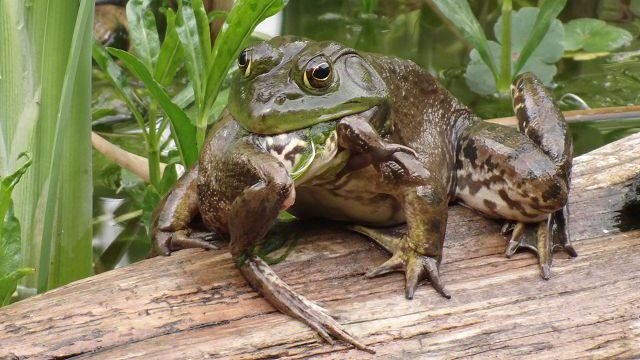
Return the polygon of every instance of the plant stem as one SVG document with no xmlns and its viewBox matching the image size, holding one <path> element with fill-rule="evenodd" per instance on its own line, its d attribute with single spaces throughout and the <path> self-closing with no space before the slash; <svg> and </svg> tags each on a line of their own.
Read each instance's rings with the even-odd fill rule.
<svg viewBox="0 0 640 360">
<path fill-rule="evenodd" d="M 197 121 L 197 131 L 196 135 L 197 147 L 199 151 L 204 143 L 204 141 L 206 136 L 208 115 L 206 111 L 199 111 Z"/>
<path fill-rule="evenodd" d="M 156 125 L 157 127 L 156 121 L 157 105 L 154 100 L 149 105 L 148 122 L 149 127 L 148 146 L 149 157 L 148 160 L 150 182 L 157 190 L 159 186 L 161 178 L 160 169 L 160 162 L 159 139 L 161 134 L 157 132 Z"/>
<path fill-rule="evenodd" d="M 504 93 L 508 92 L 511 81 L 511 22 L 512 0 L 503 0 L 502 8 L 501 33 L 501 46 L 500 71 L 499 82 L 497 88 L 499 92 Z"/>
</svg>

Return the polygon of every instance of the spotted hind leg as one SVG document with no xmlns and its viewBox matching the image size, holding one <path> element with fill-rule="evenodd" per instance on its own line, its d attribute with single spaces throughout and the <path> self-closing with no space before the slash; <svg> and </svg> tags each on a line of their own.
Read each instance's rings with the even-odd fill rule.
<svg viewBox="0 0 640 360">
<path fill-rule="evenodd" d="M 457 197 L 464 204 L 494 217 L 503 218 L 516 223 L 506 251 L 508 257 L 521 248 L 532 250 L 539 256 L 541 274 L 544 279 L 549 279 L 553 250 L 558 247 L 564 248 L 571 257 L 578 256 L 570 242 L 567 224 L 569 211 L 567 205 L 569 189 L 572 152 L 571 138 L 564 118 L 541 83 L 532 74 L 523 74 L 517 78 L 512 88 L 514 110 L 518 119 L 518 130 L 491 124 L 481 123 L 472 127 L 461 145 L 457 165 Z"/>
</svg>

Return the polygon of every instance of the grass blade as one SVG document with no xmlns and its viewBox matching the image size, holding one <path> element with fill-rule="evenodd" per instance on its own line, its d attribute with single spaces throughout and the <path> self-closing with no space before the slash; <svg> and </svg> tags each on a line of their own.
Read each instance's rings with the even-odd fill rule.
<svg viewBox="0 0 640 360">
<path fill-rule="evenodd" d="M 465 40 L 474 48 L 478 51 L 479 55 L 492 72 L 497 84 L 498 80 L 498 71 L 496 65 L 493 60 L 490 53 L 487 39 L 481 26 L 469 7 L 468 1 L 464 0 L 432 0 L 438 9 L 462 35 Z"/>
<path fill-rule="evenodd" d="M 189 166 L 195 162 L 197 158 L 197 150 L 195 129 L 186 113 L 175 104 L 171 100 L 160 84 L 154 79 L 150 72 L 141 61 L 134 56 L 125 51 L 119 49 L 109 48 L 108 51 L 122 61 L 125 66 L 143 82 L 153 98 L 156 100 L 170 120 L 174 131 L 176 145 L 181 155 L 185 165 Z"/>
<path fill-rule="evenodd" d="M 58 98 L 58 109 L 56 117 L 48 179 L 44 187 L 45 208 L 41 238 L 41 250 L 37 275 L 37 289 L 41 292 L 68 282 L 75 278 L 88 276 L 91 272 L 91 227 L 90 223 L 91 211 L 91 172 L 85 168 L 87 155 L 90 163 L 90 125 L 88 121 L 90 112 L 90 95 L 87 89 L 90 85 L 91 47 L 91 29 L 94 5 L 92 0 L 81 0 L 79 4 L 60 92 L 49 95 Z M 64 202 L 59 202 L 62 194 L 85 193 L 87 184 L 89 188 L 89 201 L 81 196 Z M 80 225 L 83 218 L 77 219 L 73 214 L 79 210 L 88 212 L 88 228 Z M 84 132 L 84 138 L 67 142 L 69 134 Z M 78 258 L 78 251 L 89 251 Z M 69 180 L 74 176 L 79 177 L 78 181 Z M 63 176 L 66 182 L 60 181 Z M 51 234 L 61 234 L 56 237 Z"/>
<path fill-rule="evenodd" d="M 127 4 L 126 9 L 131 46 L 137 55 L 150 70 L 154 68 L 159 55 L 160 43 L 157 30 L 155 18 L 152 10 L 150 7 L 151 0 L 130 0 Z"/>
<path fill-rule="evenodd" d="M 518 74 L 540 43 L 549 29 L 553 20 L 558 16 L 566 4 L 566 0 L 543 0 L 532 31 L 520 54 L 515 66 L 513 74 L 514 75 Z"/>
</svg>

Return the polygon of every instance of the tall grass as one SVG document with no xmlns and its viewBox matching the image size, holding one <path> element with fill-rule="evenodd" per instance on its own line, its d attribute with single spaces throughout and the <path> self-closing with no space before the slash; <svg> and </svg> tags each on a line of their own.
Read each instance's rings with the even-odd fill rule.
<svg viewBox="0 0 640 360">
<path fill-rule="evenodd" d="M 24 267 L 36 268 L 35 276 L 28 276 L 23 284 L 28 288 L 42 292 L 92 274 L 91 235 L 92 197 L 90 128 L 91 60 L 91 30 L 93 11 L 93 1 L 44 0 L 32 1 L 0 0 L 0 175 L 6 175 L 17 167 L 18 155 L 23 152 L 30 153 L 34 164 L 14 190 L 15 213 L 21 224 L 21 248 Z"/>
</svg>

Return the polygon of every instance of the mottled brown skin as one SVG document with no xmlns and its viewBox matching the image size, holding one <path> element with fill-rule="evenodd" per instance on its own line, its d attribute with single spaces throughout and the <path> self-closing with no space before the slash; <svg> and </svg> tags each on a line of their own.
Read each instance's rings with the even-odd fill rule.
<svg viewBox="0 0 640 360">
<path fill-rule="evenodd" d="M 449 297 L 439 277 L 438 268 L 441 261 L 449 203 L 457 200 L 490 216 L 517 222 L 507 249 L 508 256 L 521 247 L 537 250 L 544 278 L 548 278 L 552 249 L 560 245 L 575 257 L 566 229 L 568 188 L 571 165 L 571 141 L 564 119 L 540 83 L 531 75 L 522 75 L 515 81 L 513 92 L 514 107 L 520 123 L 519 130 L 483 123 L 429 75 L 412 62 L 373 54 L 362 54 L 334 43 L 318 43 L 302 39 L 282 37 L 252 47 L 240 57 L 240 72 L 231 89 L 229 108 L 208 137 L 197 166 L 190 169 L 165 198 L 154 216 L 154 247 L 158 253 L 168 255 L 198 213 L 210 231 L 230 239 L 230 250 L 246 280 L 278 309 L 305 322 L 330 343 L 334 337 L 367 351 L 366 346 L 352 337 L 320 307 L 297 294 L 279 279 L 253 250 L 262 241 L 283 208 L 302 218 L 326 218 L 353 223 L 352 229 L 372 238 L 392 254 L 390 259 L 366 275 L 376 276 L 393 271 L 404 271 L 406 278 L 406 297 L 412 298 L 418 284 L 427 278 L 438 292 Z M 282 163 L 247 140 L 249 133 L 269 135 L 293 131 L 335 120 L 339 151 L 349 153 L 348 160 L 336 175 L 321 177 L 296 186 Z M 330 65 L 331 75 L 315 78 L 317 63 Z M 390 226 L 406 224 L 406 232 Z"/>
</svg>

